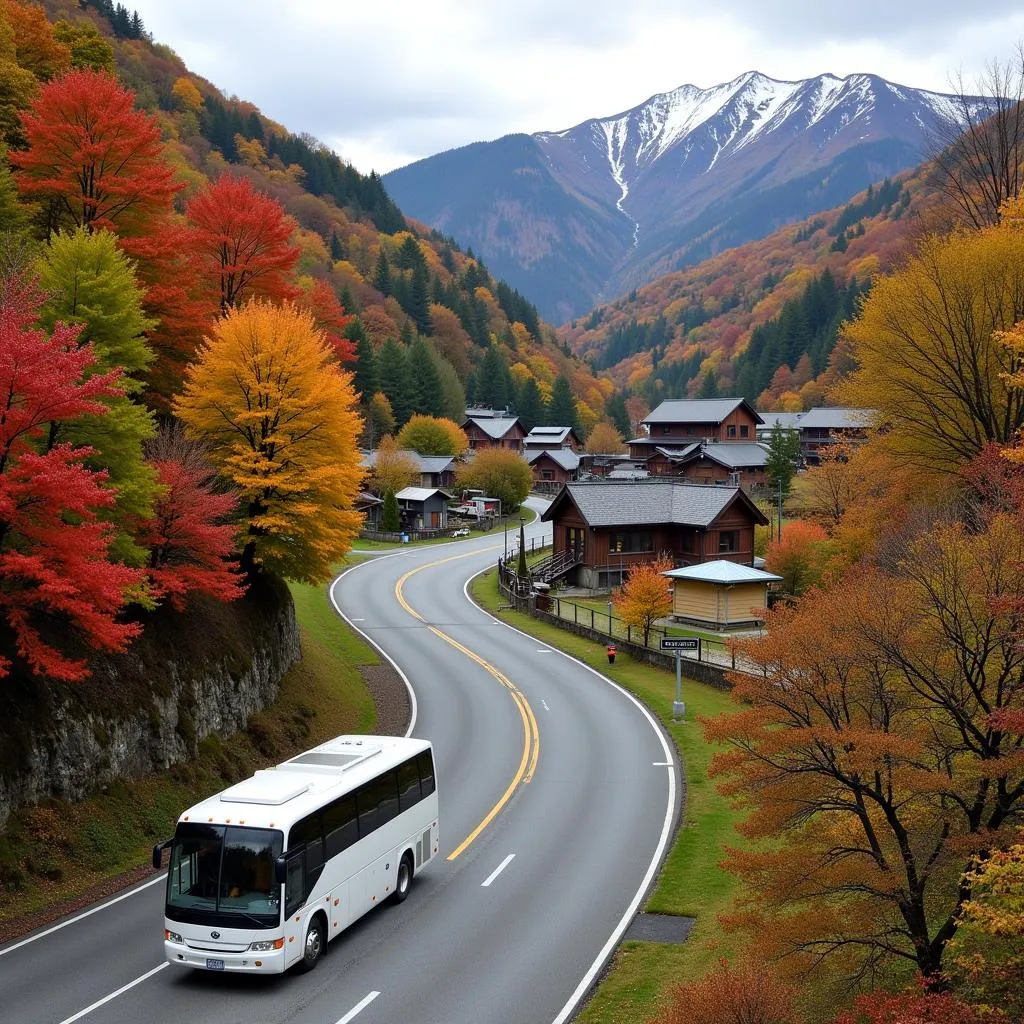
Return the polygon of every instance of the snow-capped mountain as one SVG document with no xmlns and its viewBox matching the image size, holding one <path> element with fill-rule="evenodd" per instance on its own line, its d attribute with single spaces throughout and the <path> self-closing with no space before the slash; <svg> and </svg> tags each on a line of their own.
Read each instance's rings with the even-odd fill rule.
<svg viewBox="0 0 1024 1024">
<path fill-rule="evenodd" d="M 964 116 L 956 97 L 899 86 L 868 74 L 784 82 L 750 71 L 731 82 L 704 90 L 688 84 L 612 117 L 598 118 L 561 131 L 509 136 L 490 143 L 479 143 L 422 160 L 385 176 L 386 187 L 404 212 L 473 247 L 495 271 L 535 301 L 545 316 L 559 322 L 650 278 L 768 233 L 785 223 L 840 204 L 872 182 L 918 164 L 933 148 L 935 140 Z M 970 101 L 975 110 L 983 109 L 984 99 Z"/>
</svg>

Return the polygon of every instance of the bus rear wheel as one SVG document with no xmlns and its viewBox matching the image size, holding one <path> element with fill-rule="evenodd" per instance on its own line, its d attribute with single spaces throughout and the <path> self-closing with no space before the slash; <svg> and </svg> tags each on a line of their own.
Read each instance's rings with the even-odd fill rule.
<svg viewBox="0 0 1024 1024">
<path fill-rule="evenodd" d="M 393 903 L 398 904 L 404 901 L 407 897 L 411 886 L 413 875 L 413 864 L 410 853 L 405 853 L 400 862 L 398 870 L 395 890 L 392 896 Z"/>
<path fill-rule="evenodd" d="M 304 943 L 303 956 L 298 965 L 299 971 L 305 973 L 313 970 L 322 956 L 326 939 L 321 917 L 316 914 L 311 920 L 308 926 Z"/>
</svg>

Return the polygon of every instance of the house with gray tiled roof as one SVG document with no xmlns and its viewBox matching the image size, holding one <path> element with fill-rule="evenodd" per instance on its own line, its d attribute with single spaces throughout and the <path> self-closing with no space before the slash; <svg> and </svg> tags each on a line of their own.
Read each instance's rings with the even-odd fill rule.
<svg viewBox="0 0 1024 1024">
<path fill-rule="evenodd" d="M 544 493 L 555 493 L 563 484 L 577 479 L 580 463 L 580 456 L 570 448 L 556 448 L 550 449 L 525 449 L 524 458 L 531 467 L 534 478 L 534 489 Z"/>
<path fill-rule="evenodd" d="M 680 477 L 692 482 L 751 487 L 765 484 L 766 446 L 753 442 L 722 443 L 713 441 L 695 443 L 679 447 L 656 446 L 646 462 L 651 476 L 669 476 Z"/>
<path fill-rule="evenodd" d="M 495 447 L 521 451 L 526 435 L 526 431 L 518 417 L 504 410 L 497 410 L 472 408 L 467 410 L 467 416 L 461 427 L 467 436 L 471 450 Z"/>
<path fill-rule="evenodd" d="M 617 584 L 632 566 L 652 560 L 667 552 L 678 567 L 722 559 L 752 566 L 754 557 L 754 527 L 769 522 L 741 488 L 651 479 L 627 482 L 601 481 L 567 483 L 541 517 L 553 524 L 553 556 L 567 566 L 567 578 L 578 585 L 598 589 Z"/>
<path fill-rule="evenodd" d="M 532 450 L 565 448 L 579 451 L 582 447 L 582 443 L 579 437 L 571 426 L 535 426 L 526 436 L 523 443 L 525 452 Z"/>
<path fill-rule="evenodd" d="M 760 416 L 744 398 L 724 398 L 720 399 L 681 399 L 665 400 L 647 416 L 643 423 L 647 433 L 629 441 L 630 455 L 638 459 L 647 459 L 658 446 L 676 448 L 703 441 L 747 443 L 756 441 L 757 426 L 762 422 Z"/>
<path fill-rule="evenodd" d="M 858 443 L 866 438 L 868 429 L 872 426 L 877 414 L 875 410 L 833 407 L 815 407 L 803 414 L 799 422 L 801 453 L 807 463 L 816 464 L 820 458 L 820 449 L 839 442 Z"/>
<path fill-rule="evenodd" d="M 417 466 L 419 471 L 419 487 L 451 488 L 455 485 L 455 471 L 459 461 L 451 456 L 425 456 L 411 450 L 402 450 Z M 371 473 L 375 467 L 377 454 L 376 450 L 362 453 L 361 464 Z"/>
</svg>

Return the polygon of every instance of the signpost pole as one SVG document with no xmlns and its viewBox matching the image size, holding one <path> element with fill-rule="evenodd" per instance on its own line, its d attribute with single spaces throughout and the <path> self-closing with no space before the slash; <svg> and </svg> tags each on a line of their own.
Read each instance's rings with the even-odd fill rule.
<svg viewBox="0 0 1024 1024">
<path fill-rule="evenodd" d="M 673 716 L 674 720 L 679 720 L 685 717 L 685 705 L 681 698 L 681 667 L 682 653 L 677 648 L 676 653 L 676 688 L 675 699 L 673 705 Z"/>
</svg>

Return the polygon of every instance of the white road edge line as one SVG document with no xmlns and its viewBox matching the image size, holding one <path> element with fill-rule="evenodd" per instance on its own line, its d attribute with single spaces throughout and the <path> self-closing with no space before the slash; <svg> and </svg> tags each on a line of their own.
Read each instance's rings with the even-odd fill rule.
<svg viewBox="0 0 1024 1024">
<path fill-rule="evenodd" d="M 161 964 L 75 1014 L 59 1024 L 72 1024 L 93 1011 L 166 968 L 170 965 L 166 961 Z"/>
<path fill-rule="evenodd" d="M 672 757 L 670 748 L 664 732 L 655 718 L 639 699 L 615 682 L 585 663 L 561 650 L 553 649 L 558 654 L 574 662 L 618 691 L 637 707 L 650 724 L 662 747 L 666 759 L 670 765 L 668 772 L 669 791 L 666 812 L 658 845 L 640 886 L 619 922 L 576 988 L 551 1024 L 565 1024 L 591 986 L 617 945 L 637 911 L 656 874 L 670 840 L 676 800 L 676 777 L 671 765 Z M 473 579 L 491 569 L 487 567 L 475 573 L 466 580 L 463 587 L 464 595 L 471 605 L 483 611 L 469 595 L 468 588 Z M 503 626 L 535 642 L 535 638 L 503 621 Z"/>
<path fill-rule="evenodd" d="M 336 1024 L 347 1024 L 351 1021 L 381 994 L 379 991 L 372 991 L 365 997 L 344 1016 Z"/>
<path fill-rule="evenodd" d="M 542 648 L 544 649 L 537 649 L 537 653 L 552 653 L 552 650 L 547 648 Z"/>
<path fill-rule="evenodd" d="M 167 874 L 162 874 L 120 895 L 71 918 L 10 945 L 0 949 L 0 956 L 4 955 L 77 922 L 127 898 L 153 885 L 165 881 Z"/>
<path fill-rule="evenodd" d="M 672 766 L 672 762 L 668 761 L 666 762 L 652 762 L 652 766 L 663 766 L 668 767 Z"/>
<path fill-rule="evenodd" d="M 492 883 L 501 873 L 515 857 L 514 853 L 508 855 L 494 871 L 481 883 L 481 887 L 489 887 Z"/>
<path fill-rule="evenodd" d="M 333 590 L 343 577 L 354 570 L 375 564 L 385 559 L 404 556 L 407 552 L 401 552 L 381 556 L 349 567 L 335 578 L 328 589 L 329 598 L 338 615 L 392 665 L 404 683 L 409 695 L 411 707 L 410 720 L 404 735 L 408 737 L 412 735 L 417 720 L 418 708 L 416 695 L 410 680 L 389 654 L 365 632 L 354 623 L 363 619 L 351 619 L 341 610 Z M 444 547 L 449 545 L 438 545 L 438 547 Z"/>
</svg>

